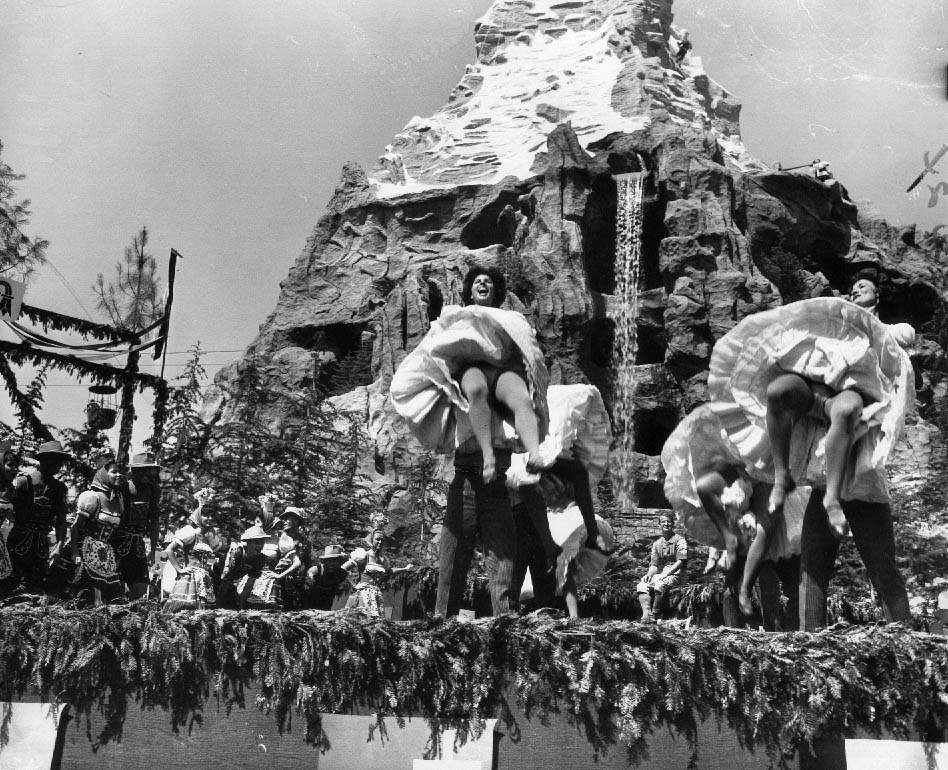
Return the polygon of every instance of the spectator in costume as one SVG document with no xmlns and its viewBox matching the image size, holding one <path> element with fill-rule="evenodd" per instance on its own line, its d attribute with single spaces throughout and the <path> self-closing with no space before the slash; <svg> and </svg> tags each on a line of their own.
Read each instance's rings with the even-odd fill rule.
<svg viewBox="0 0 948 770">
<path fill-rule="evenodd" d="M 49 532 L 54 529 L 58 546 L 62 550 L 67 535 L 67 490 L 65 484 L 56 477 L 64 462 L 71 457 L 56 440 L 42 444 L 34 455 L 39 467 L 17 475 L 13 481 L 12 501 L 13 509 L 13 526 L 8 534 L 6 543 L 12 570 L 7 583 L 7 594 L 21 587 L 32 593 L 41 593 L 45 590 L 48 571 L 49 550 Z"/>
<path fill-rule="evenodd" d="M 282 530 L 280 541 L 281 553 L 289 560 L 285 563 L 293 568 L 283 576 L 284 605 L 289 609 L 300 608 L 302 601 L 303 585 L 311 560 L 311 543 L 300 528 L 302 522 L 308 517 L 305 509 L 295 506 L 287 506 L 281 518 Z"/>
<path fill-rule="evenodd" d="M 174 593 L 176 584 L 182 579 L 186 582 L 192 582 L 192 565 L 191 553 L 198 542 L 202 542 L 205 523 L 203 508 L 215 496 L 212 488 L 203 488 L 194 495 L 197 505 L 188 518 L 187 523 L 175 530 L 163 554 L 166 558 L 161 581 L 161 590 L 162 598 L 166 599 Z M 177 593 L 182 594 L 186 592 L 182 586 Z"/>
<path fill-rule="evenodd" d="M 349 573 L 343 566 L 348 560 L 347 554 L 341 545 L 328 545 L 318 558 L 317 562 L 306 571 L 306 585 L 308 589 L 308 599 L 305 604 L 319 610 L 331 610 L 341 608 L 349 586 Z"/>
<path fill-rule="evenodd" d="M 127 589 L 129 600 L 135 600 L 147 594 L 149 566 L 154 560 L 158 537 L 160 492 L 159 477 L 160 468 L 153 452 L 144 452 L 133 456 L 130 465 L 131 478 L 127 484 L 130 504 L 126 514 L 115 530 L 110 541 L 117 556 L 120 576 Z M 145 542 L 146 535 L 149 541 L 147 549 Z"/>
<path fill-rule="evenodd" d="M 124 590 L 119 574 L 118 560 L 112 543 L 114 534 L 128 511 L 129 504 L 126 481 L 128 467 L 112 459 L 105 459 L 103 464 L 96 473 L 89 490 L 82 493 L 77 500 L 77 517 L 72 529 L 71 539 L 76 552 L 75 560 L 79 568 L 79 582 L 86 588 L 92 588 L 96 604 L 116 602 L 124 598 Z"/>
<path fill-rule="evenodd" d="M 14 481 L 19 472 L 20 462 L 19 454 L 13 448 L 9 441 L 0 442 L 0 525 L 7 521 L 12 521 L 14 514 L 13 500 L 14 490 Z M 12 572 L 12 566 L 9 554 L 7 550 L 5 537 L 0 533 L 0 586 L 4 586 Z"/>
<path fill-rule="evenodd" d="M 668 593 L 687 582 L 688 545 L 684 537 L 675 532 L 672 514 L 663 514 L 658 518 L 661 534 L 653 543 L 651 551 L 649 568 L 636 588 L 643 614 L 642 622 L 652 622 L 662 618 L 667 608 Z"/>
</svg>

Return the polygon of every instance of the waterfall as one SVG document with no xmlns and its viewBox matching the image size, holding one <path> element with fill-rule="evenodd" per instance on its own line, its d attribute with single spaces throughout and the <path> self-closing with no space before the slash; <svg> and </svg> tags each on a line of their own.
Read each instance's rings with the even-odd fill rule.
<svg viewBox="0 0 948 770">
<path fill-rule="evenodd" d="M 633 459 L 634 441 L 633 425 L 635 373 L 641 244 L 642 237 L 644 173 L 632 173 L 615 176 L 618 190 L 616 232 L 615 285 L 612 317 L 615 325 L 613 356 L 614 383 L 613 412 L 615 443 L 613 451 L 612 474 L 617 501 L 622 509 L 631 509 L 634 504 L 634 463 Z"/>
</svg>

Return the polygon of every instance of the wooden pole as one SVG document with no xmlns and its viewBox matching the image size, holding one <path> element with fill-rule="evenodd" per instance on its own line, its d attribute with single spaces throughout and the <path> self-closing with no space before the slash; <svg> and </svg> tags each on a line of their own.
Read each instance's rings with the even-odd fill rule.
<svg viewBox="0 0 948 770">
<path fill-rule="evenodd" d="M 122 388 L 121 404 L 122 414 L 118 448 L 117 453 L 117 460 L 122 463 L 127 463 L 129 459 L 133 428 L 135 419 L 134 396 L 136 385 L 134 377 L 138 372 L 139 351 L 130 349 L 124 372 L 126 376 Z"/>
</svg>

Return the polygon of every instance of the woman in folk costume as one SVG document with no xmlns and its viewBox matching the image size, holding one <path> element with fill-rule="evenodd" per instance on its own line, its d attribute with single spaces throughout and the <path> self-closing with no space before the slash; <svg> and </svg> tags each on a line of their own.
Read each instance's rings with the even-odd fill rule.
<svg viewBox="0 0 948 770">
<path fill-rule="evenodd" d="M 263 594 L 263 588 L 272 585 L 271 581 L 257 586 L 258 581 L 269 569 L 269 559 L 263 553 L 264 545 L 272 536 L 256 524 L 243 532 L 239 543 L 232 544 L 227 555 L 221 577 L 223 585 L 232 585 L 236 580 L 236 602 L 238 610 L 250 606 L 257 609 L 278 609 L 278 606 L 267 604 L 269 598 Z M 251 598 L 251 594 L 256 589 L 258 593 Z"/>
<path fill-rule="evenodd" d="M 13 483 L 18 474 L 20 465 L 20 456 L 13 448 L 9 441 L 0 442 L 0 487 L 0 524 L 13 520 L 14 512 L 14 487 Z M 12 575 L 12 565 L 6 544 L 4 535 L 0 534 L 0 584 Z"/>
<path fill-rule="evenodd" d="M 703 404 L 687 415 L 672 432 L 662 449 L 661 458 L 665 473 L 664 494 L 677 515 L 678 521 L 693 539 L 725 553 L 727 568 L 732 569 L 739 564 L 738 552 L 757 533 L 758 519 L 767 516 L 772 484 L 754 480 L 745 470 L 737 448 L 732 444 L 711 405 Z M 776 562 L 799 555 L 803 517 L 810 490 L 801 486 L 788 493 L 782 516 L 776 518 L 761 561 Z M 751 594 L 757 570 L 744 569 L 739 583 L 738 602 L 745 615 L 752 612 Z"/>
<path fill-rule="evenodd" d="M 191 558 L 192 551 L 202 539 L 205 523 L 203 515 L 203 507 L 215 496 L 212 488 L 203 488 L 193 495 L 198 504 L 190 515 L 187 524 L 175 531 L 163 553 L 166 562 L 163 571 L 161 583 L 162 598 L 169 598 L 173 595 L 183 598 L 194 594 L 197 583 L 204 577 L 196 572 L 201 566 L 196 559 Z"/>
<path fill-rule="evenodd" d="M 121 598 L 123 594 L 123 587 L 119 576 L 116 555 L 109 540 L 125 514 L 129 503 L 125 481 L 127 468 L 114 460 L 107 460 L 96 473 L 90 489 L 82 493 L 77 500 L 77 517 L 72 529 L 72 543 L 78 547 L 76 561 L 80 566 L 80 582 L 94 589 L 96 603 L 109 603 Z"/>
<path fill-rule="evenodd" d="M 241 545 L 232 547 L 226 561 L 222 578 L 233 575 L 235 568 L 234 559 L 241 555 L 234 552 L 236 548 L 246 550 L 249 546 L 254 551 L 260 532 L 265 536 L 260 553 L 260 561 L 258 565 L 255 552 L 251 569 L 246 570 L 236 585 L 238 606 L 256 609 L 282 610 L 282 599 L 281 580 L 301 568 L 301 562 L 297 554 L 295 541 L 283 533 L 275 513 L 277 498 L 274 494 L 268 493 L 258 498 L 262 509 L 254 519 L 254 527 L 243 534 L 253 531 L 253 539 L 241 538 Z"/>
<path fill-rule="evenodd" d="M 885 464 L 904 427 L 905 414 L 914 401 L 914 372 L 905 347 L 914 341 L 914 329 L 907 324 L 884 325 L 877 316 L 878 290 L 875 278 L 858 277 L 847 300 L 836 298 L 805 300 L 748 317 L 716 343 L 712 357 L 709 384 L 712 406 L 752 477 L 773 483 L 767 512 L 758 518 L 758 533 L 749 551 L 745 571 L 755 575 L 790 490 L 799 482 L 826 490 L 822 501 L 833 532 L 841 539 L 849 530 L 840 499 L 888 503 Z"/>
<path fill-rule="evenodd" d="M 483 479 L 486 484 L 495 479 L 496 467 L 491 431 L 493 408 L 514 424 L 527 451 L 531 470 L 544 467 L 538 448 L 547 428 L 546 392 L 549 376 L 533 329 L 520 312 L 499 309 L 506 297 L 505 279 L 497 269 L 474 265 L 465 276 L 462 291 L 463 306 L 446 306 L 423 340 L 405 359 L 395 373 L 390 392 L 394 408 L 408 423 L 413 433 L 429 449 L 447 454 L 473 434 L 483 455 Z"/>
<path fill-rule="evenodd" d="M 213 606 L 216 600 L 211 571 L 214 558 L 213 549 L 206 542 L 197 541 L 192 547 L 187 557 L 187 565 L 176 581 L 169 596 L 162 606 L 162 612 L 169 613 L 181 610 L 202 609 L 209 606 Z"/>
<path fill-rule="evenodd" d="M 514 454 L 507 476 L 508 486 L 521 491 L 537 483 L 547 506 L 538 509 L 543 521 L 538 521 L 537 507 L 525 504 L 539 539 L 551 538 L 559 554 L 554 563 L 557 592 L 563 594 L 570 617 L 578 617 L 578 589 L 602 572 L 615 545 L 614 533 L 611 525 L 595 513 L 592 492 L 607 468 L 612 435 L 609 418 L 598 389 L 593 385 L 576 384 L 549 387 L 547 394 L 550 416 L 548 433 L 540 448 L 540 456 L 546 459 L 549 469 L 540 474 L 530 472 L 529 453 Z M 549 547 L 544 543 L 544 551 L 549 555 Z"/>
</svg>

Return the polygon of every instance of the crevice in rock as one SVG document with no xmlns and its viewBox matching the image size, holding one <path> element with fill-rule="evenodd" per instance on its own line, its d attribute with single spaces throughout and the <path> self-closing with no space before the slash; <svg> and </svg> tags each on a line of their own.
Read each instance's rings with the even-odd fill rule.
<svg viewBox="0 0 948 770">
<path fill-rule="evenodd" d="M 516 224 L 515 214 L 518 205 L 519 191 L 515 189 L 502 190 L 495 199 L 480 209 L 462 229 L 459 237 L 462 244 L 468 249 L 475 250 L 498 244 L 508 247 L 512 245 Z"/>
<path fill-rule="evenodd" d="M 345 392 L 359 386 L 371 384 L 373 377 L 371 369 L 371 343 L 365 339 L 370 325 L 366 323 L 340 324 L 315 327 L 299 327 L 288 331 L 287 338 L 290 345 L 319 353 L 328 353 L 332 355 L 327 362 L 317 368 L 316 384 L 332 395 Z"/>
<path fill-rule="evenodd" d="M 591 290 L 604 294 L 612 294 L 615 290 L 615 265 L 617 198 L 617 189 L 615 181 L 610 176 L 600 175 L 594 179 L 580 225 L 583 247 L 583 262 Z"/>
<path fill-rule="evenodd" d="M 444 303 L 444 298 L 440 288 L 433 282 L 428 279 L 425 283 L 427 288 L 427 317 L 430 324 L 440 316 Z"/>
<path fill-rule="evenodd" d="M 634 447 L 636 452 L 648 455 L 659 455 L 665 442 L 678 423 L 678 409 L 672 405 L 667 407 L 647 410 L 637 409 L 633 416 Z"/>
</svg>

